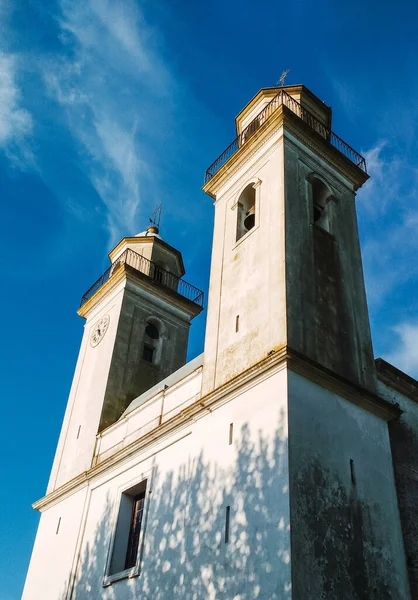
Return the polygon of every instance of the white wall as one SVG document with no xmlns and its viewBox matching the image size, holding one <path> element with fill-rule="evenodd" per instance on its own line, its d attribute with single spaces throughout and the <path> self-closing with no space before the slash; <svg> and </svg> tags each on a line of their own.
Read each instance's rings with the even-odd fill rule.
<svg viewBox="0 0 418 600">
<path fill-rule="evenodd" d="M 184 427 L 167 439 L 116 468 L 110 469 L 99 479 L 92 481 L 88 493 L 88 511 L 85 527 L 79 511 L 61 503 L 46 511 L 41 520 L 38 554 L 25 591 L 25 600 L 64 600 L 62 593 L 63 582 L 69 578 L 70 563 L 53 544 L 55 533 L 48 525 L 64 509 L 75 530 L 83 533 L 73 599 L 110 598 L 123 600 L 137 597 L 156 600 L 171 598 L 266 600 L 290 598 L 290 544 L 288 482 L 286 371 L 280 371 L 253 387 L 241 392 L 227 403 Z M 146 528 L 142 569 L 139 576 L 118 581 L 107 587 L 103 587 L 103 577 L 121 492 L 152 473 L 152 479 Z M 231 505 L 231 536 L 229 545 L 224 543 L 225 507 Z M 229 424 L 234 423 L 234 442 L 229 446 Z M 44 584 L 46 592 L 38 595 Z M 67 543 L 62 535 L 62 545 Z"/>
<path fill-rule="evenodd" d="M 77 545 L 82 532 L 83 513 L 88 492 L 87 486 L 54 505 L 41 515 L 40 521 L 23 593 L 22 600 L 63 600 L 66 596 L 67 588 L 70 582 L 72 567 L 77 555 Z"/>
<path fill-rule="evenodd" d="M 250 165 L 245 165 L 227 181 L 217 195 L 215 206 L 215 219 L 205 344 L 205 365 L 203 387 L 203 394 L 221 385 L 265 357 L 270 350 L 286 342 L 285 261 L 285 249 L 283 172 L 283 145 L 282 132 L 277 130 L 252 159 Z M 256 183 L 258 200 L 255 226 L 236 243 L 237 203 L 240 193 L 251 182 Z M 239 317 L 239 333 L 235 328 L 237 314 Z"/>
<path fill-rule="evenodd" d="M 57 449 L 47 491 L 50 492 L 67 481 L 90 468 L 93 455 L 96 438 L 108 377 L 117 330 L 124 291 L 123 283 L 111 293 L 108 299 L 89 315 L 84 326 L 84 333 Z M 90 337 L 93 326 L 105 315 L 109 315 L 110 319 L 107 331 L 101 342 L 95 347 L 90 346 Z"/>
</svg>

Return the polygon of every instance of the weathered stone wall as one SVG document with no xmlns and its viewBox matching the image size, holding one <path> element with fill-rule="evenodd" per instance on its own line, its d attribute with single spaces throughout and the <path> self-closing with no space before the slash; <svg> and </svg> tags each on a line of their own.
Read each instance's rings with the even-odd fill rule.
<svg viewBox="0 0 418 600">
<path fill-rule="evenodd" d="M 205 366 L 203 386 L 204 393 L 214 389 L 245 370 L 263 358 L 274 348 L 286 344 L 286 314 L 285 297 L 283 205 L 283 145 L 279 130 L 265 146 L 261 147 L 250 163 L 236 173 L 219 192 L 215 206 L 214 241 L 213 245 L 205 343 Z M 256 213 L 255 226 L 237 241 L 237 201 L 244 188 L 252 182 L 256 187 Z M 239 330 L 236 332 L 236 319 L 239 314 Z"/>
<path fill-rule="evenodd" d="M 363 275 L 355 208 L 355 195 L 348 183 L 318 156 L 314 156 L 294 141 L 288 133 L 285 145 L 285 216 L 286 245 L 287 345 L 348 379 L 369 389 L 375 389 L 375 369 Z M 309 178 L 314 172 L 326 180 L 335 197 L 328 205 L 330 216 L 330 234 L 313 225 L 313 208 Z"/>
<path fill-rule="evenodd" d="M 106 389 L 100 423 L 100 431 L 115 422 L 133 399 L 172 373 L 185 364 L 190 323 L 190 318 L 179 310 L 173 308 L 169 311 L 166 305 L 157 298 L 145 293 L 138 287 L 132 285 L 130 291 L 126 291 L 119 318 L 118 329 Z M 144 335 L 148 317 L 155 317 L 161 322 L 161 327 L 157 361 L 154 365 L 142 359 Z"/>
<path fill-rule="evenodd" d="M 406 557 L 412 598 L 418 598 L 418 520 L 417 516 L 418 498 L 418 383 L 392 366 L 379 359 L 377 363 L 379 377 L 378 388 L 380 395 L 389 401 L 398 404 L 403 412 L 400 418 L 391 422 L 389 428 L 400 515 L 403 532 Z"/>
<path fill-rule="evenodd" d="M 292 574 L 293 600 L 336 600 L 406 600 L 410 599 L 401 528 L 396 496 L 387 423 L 335 394 L 289 371 L 288 389 L 289 399 L 289 451 L 290 501 L 292 541 Z"/>
</svg>

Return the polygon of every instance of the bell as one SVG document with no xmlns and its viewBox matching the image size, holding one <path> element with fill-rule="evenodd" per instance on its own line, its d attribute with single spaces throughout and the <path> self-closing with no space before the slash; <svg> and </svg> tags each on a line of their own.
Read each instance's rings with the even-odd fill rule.
<svg viewBox="0 0 418 600">
<path fill-rule="evenodd" d="M 255 205 L 253 205 L 248 211 L 244 220 L 244 226 L 246 229 L 248 231 L 254 227 L 255 223 Z"/>
</svg>

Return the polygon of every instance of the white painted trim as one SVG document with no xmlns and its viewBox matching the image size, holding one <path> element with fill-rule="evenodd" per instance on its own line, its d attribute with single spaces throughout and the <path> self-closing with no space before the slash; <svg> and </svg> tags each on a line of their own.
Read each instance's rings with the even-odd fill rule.
<svg viewBox="0 0 418 600">
<path fill-rule="evenodd" d="M 117 488 L 117 498 L 112 513 L 112 534 L 107 553 L 105 571 L 103 579 L 103 587 L 109 586 L 120 579 L 136 577 L 140 575 L 143 559 L 143 551 L 149 506 L 150 497 L 152 492 L 153 478 L 153 468 L 144 471 L 139 475 Z M 121 505 L 122 495 L 135 486 L 146 481 L 145 498 L 136 562 L 134 567 L 113 574 L 109 574 L 113 554 L 116 535 L 117 523 Z"/>
<path fill-rule="evenodd" d="M 237 240 L 236 239 L 236 231 L 233 239 L 235 240 L 231 250 L 233 250 L 253 233 L 260 228 L 260 204 L 261 188 L 262 180 L 258 177 L 254 177 L 247 180 L 245 184 L 241 185 L 239 191 L 235 195 L 235 201 L 230 210 L 235 210 L 238 205 L 240 197 L 242 193 L 247 187 L 253 183 L 253 188 L 255 191 L 255 225 Z M 237 223 L 238 213 L 235 218 L 235 228 L 237 228 Z"/>
</svg>

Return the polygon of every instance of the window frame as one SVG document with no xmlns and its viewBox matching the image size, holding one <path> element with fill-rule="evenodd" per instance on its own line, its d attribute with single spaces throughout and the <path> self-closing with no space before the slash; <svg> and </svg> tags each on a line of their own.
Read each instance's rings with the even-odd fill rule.
<svg viewBox="0 0 418 600">
<path fill-rule="evenodd" d="M 258 177 L 247 180 L 245 184 L 241 186 L 239 192 L 235 194 L 234 201 L 231 207 L 234 215 L 233 222 L 233 242 L 232 249 L 234 249 L 245 240 L 260 227 L 260 205 L 261 185 L 262 181 Z M 237 223 L 238 215 L 239 199 L 242 193 L 250 184 L 255 189 L 255 221 L 254 226 L 241 236 L 240 238 L 236 239 Z"/>
<path fill-rule="evenodd" d="M 112 532 L 107 553 L 105 569 L 102 586 L 106 587 L 111 585 L 115 582 L 124 579 L 136 577 L 140 576 L 142 570 L 144 546 L 148 518 L 150 499 L 152 492 L 152 481 L 153 469 L 142 473 L 141 476 L 129 481 L 117 488 L 112 518 Z M 130 494 L 131 490 L 139 487 L 145 483 L 145 495 L 137 553 L 135 565 L 129 568 L 114 573 L 110 573 L 111 569 L 117 533 L 119 516 L 124 500 L 123 495 L 139 496 L 140 492 Z M 123 561 L 125 565 L 127 551 L 127 546 Z M 125 544 L 128 546 L 129 534 Z M 128 531 L 131 532 L 131 524 Z"/>
<path fill-rule="evenodd" d="M 313 171 L 307 177 L 308 186 L 309 214 L 310 222 L 311 226 L 329 235 L 334 238 L 334 224 L 333 203 L 335 200 L 335 194 L 332 186 L 324 177 Z M 326 226 L 320 223 L 322 217 L 316 220 L 315 219 L 315 207 L 319 205 L 315 200 L 314 188 L 313 187 L 316 179 L 328 192 L 321 210 L 326 211 L 325 217 L 326 219 Z"/>
<path fill-rule="evenodd" d="M 153 314 L 145 317 L 142 326 L 142 344 L 140 354 L 140 360 L 147 365 L 156 368 L 160 368 L 164 342 L 167 336 L 166 331 L 166 327 L 164 323 L 160 318 Z M 146 332 L 148 325 L 154 326 L 158 331 L 158 338 L 154 339 L 149 336 Z M 147 360 L 144 356 L 146 346 L 149 350 L 153 349 L 152 361 Z"/>
</svg>

